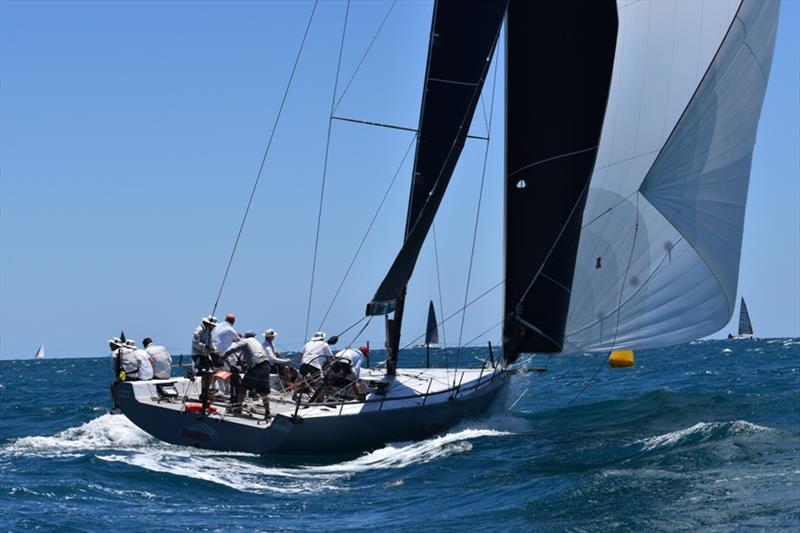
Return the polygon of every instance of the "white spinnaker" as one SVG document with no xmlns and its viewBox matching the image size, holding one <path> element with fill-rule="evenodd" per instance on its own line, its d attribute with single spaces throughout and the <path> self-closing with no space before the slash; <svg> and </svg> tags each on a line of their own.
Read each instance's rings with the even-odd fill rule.
<svg viewBox="0 0 800 533">
<path fill-rule="evenodd" d="M 778 5 L 777 1 L 658 1 L 619 2 L 620 28 L 610 95 L 598 156 L 585 209 L 567 323 L 564 352 L 606 350 L 622 347 L 655 347 L 688 341 L 717 331 L 727 323 L 734 310 L 745 207 L 755 135 L 771 63 L 777 27 Z"/>
</svg>

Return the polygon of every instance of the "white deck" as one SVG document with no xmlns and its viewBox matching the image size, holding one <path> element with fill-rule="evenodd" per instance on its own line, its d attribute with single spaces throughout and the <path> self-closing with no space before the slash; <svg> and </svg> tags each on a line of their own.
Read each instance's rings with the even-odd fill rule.
<svg viewBox="0 0 800 533">
<path fill-rule="evenodd" d="M 490 367 L 484 369 L 398 369 L 396 377 L 388 380 L 384 369 L 361 369 L 361 380 L 365 386 L 371 382 L 389 382 L 385 396 L 373 392 L 368 394 L 365 401 L 343 400 L 321 404 L 309 404 L 305 395 L 300 406 L 293 400 L 290 392 L 284 392 L 276 375 L 272 376 L 272 390 L 269 397 L 271 413 L 289 416 L 297 415 L 304 418 L 354 415 L 363 412 L 392 410 L 444 402 L 465 396 L 490 383 L 494 379 L 496 370 Z M 198 402 L 201 384 L 199 378 L 192 382 L 185 378 L 175 378 L 167 380 L 155 380 L 132 383 L 136 400 L 141 403 L 182 412 L 185 402 Z M 265 425 L 261 399 L 246 399 L 241 415 L 228 413 L 228 403 L 221 399 L 212 403 L 217 410 L 210 418 L 224 418 L 230 421 L 234 420 L 247 425 Z M 174 383 L 180 395 L 175 399 L 159 398 L 157 385 Z"/>
</svg>

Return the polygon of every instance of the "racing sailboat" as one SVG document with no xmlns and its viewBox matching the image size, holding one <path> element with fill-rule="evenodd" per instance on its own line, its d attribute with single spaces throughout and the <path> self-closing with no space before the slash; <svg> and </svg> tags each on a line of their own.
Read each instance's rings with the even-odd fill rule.
<svg viewBox="0 0 800 533">
<path fill-rule="evenodd" d="M 36 352 L 34 358 L 38 360 L 39 359 L 44 359 L 45 355 L 45 350 L 44 343 L 41 343 Z"/>
<path fill-rule="evenodd" d="M 720 330 L 733 312 L 752 150 L 774 48 L 778 3 L 745 0 L 704 4 L 678 1 L 590 2 L 575 10 L 569 4 L 498 0 L 474 1 L 436 0 L 434 7 L 404 242 L 366 310 L 366 316 L 385 316 L 387 361 L 385 369 L 363 369 L 359 380 L 366 394 L 358 398 L 341 389 L 313 402 L 290 392 L 276 375 L 272 378 L 272 417 L 265 419 L 251 403 L 239 415 L 220 397 L 200 409 L 201 382 L 188 378 L 140 382 L 115 380 L 111 393 L 120 410 L 138 426 L 166 442 L 212 449 L 264 453 L 327 453 L 375 448 L 387 442 L 425 437 L 489 408 L 511 377 L 510 367 L 522 353 L 568 353 L 661 346 L 683 342 Z M 469 369 L 398 368 L 401 328 L 407 284 L 461 153 L 503 25 L 505 29 L 505 260 L 503 286 L 502 359 Z"/>
<path fill-rule="evenodd" d="M 739 317 L 738 332 L 737 336 L 729 335 L 729 339 L 755 339 L 748 310 L 743 297 L 741 298 L 740 311 Z"/>
</svg>

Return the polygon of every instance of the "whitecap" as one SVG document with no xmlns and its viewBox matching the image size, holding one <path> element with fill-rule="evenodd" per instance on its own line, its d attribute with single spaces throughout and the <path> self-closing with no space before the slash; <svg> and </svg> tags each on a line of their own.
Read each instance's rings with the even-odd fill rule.
<svg viewBox="0 0 800 533">
<path fill-rule="evenodd" d="M 281 467 L 263 466 L 254 461 L 241 458 L 241 454 L 218 453 L 175 446 L 98 456 L 102 460 L 134 465 L 147 470 L 192 478 L 221 485 L 244 492 L 293 494 L 298 493 L 316 493 L 328 490 L 347 490 L 340 483 L 358 474 L 377 470 L 398 469 L 417 464 L 423 464 L 455 454 L 472 450 L 472 444 L 469 440 L 485 437 L 508 435 L 508 432 L 486 429 L 465 429 L 418 442 L 391 444 L 353 459 L 330 465 L 303 465 L 295 467 Z"/>
<path fill-rule="evenodd" d="M 32 436 L 15 439 L 0 449 L 0 453 L 16 455 L 32 454 L 57 455 L 74 454 L 79 451 L 102 449 L 143 446 L 153 443 L 155 439 L 132 423 L 125 416 L 105 414 L 77 427 L 71 428 L 51 436 Z"/>
<path fill-rule="evenodd" d="M 648 451 L 663 447 L 667 447 L 679 444 L 687 440 L 695 438 L 699 438 L 699 440 L 705 440 L 711 437 L 715 432 L 723 431 L 728 435 L 733 435 L 752 434 L 760 432 L 771 432 L 776 431 L 771 428 L 754 424 L 744 420 L 738 420 L 731 422 L 700 422 L 688 428 L 683 429 L 639 440 L 635 442 L 643 445 L 643 449 Z"/>
<path fill-rule="evenodd" d="M 326 490 L 342 490 L 341 481 L 366 472 L 399 469 L 413 465 L 426 463 L 471 450 L 475 439 L 513 434 L 499 429 L 462 424 L 449 433 L 417 442 L 394 443 L 356 458 L 331 465 L 303 465 L 288 467 L 279 467 L 260 464 L 260 456 L 241 452 L 219 452 L 166 444 L 156 439 L 137 427 L 123 415 L 105 414 L 82 425 L 48 436 L 34 436 L 15 439 L 0 449 L 0 455 L 22 456 L 79 457 L 91 454 L 102 460 L 138 467 L 146 470 L 191 478 L 229 487 L 238 491 L 264 493 L 315 493 Z M 502 417 L 499 423 L 502 427 L 519 423 L 513 417 Z"/>
</svg>

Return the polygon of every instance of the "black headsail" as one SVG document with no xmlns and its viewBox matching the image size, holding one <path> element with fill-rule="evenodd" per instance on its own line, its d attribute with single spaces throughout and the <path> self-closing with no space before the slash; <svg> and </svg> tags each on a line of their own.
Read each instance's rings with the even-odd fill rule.
<svg viewBox="0 0 800 533">
<path fill-rule="evenodd" d="M 616 2 L 609 0 L 586 2 L 540 2 L 513 0 L 509 3 L 507 16 L 506 79 L 505 281 L 504 357 L 512 363 L 520 352 L 558 352 L 562 347 L 583 211 L 596 156 L 610 87 L 618 25 Z"/>
<path fill-rule="evenodd" d="M 423 244 L 462 150 L 497 40 L 508 0 L 437 0 L 434 6 L 433 19 L 413 174 L 406 225 L 404 244 L 372 300 L 367 306 L 366 315 L 380 315 L 395 312 L 394 320 L 387 320 L 387 372 L 393 375 L 396 362 L 405 289 Z"/>
</svg>

